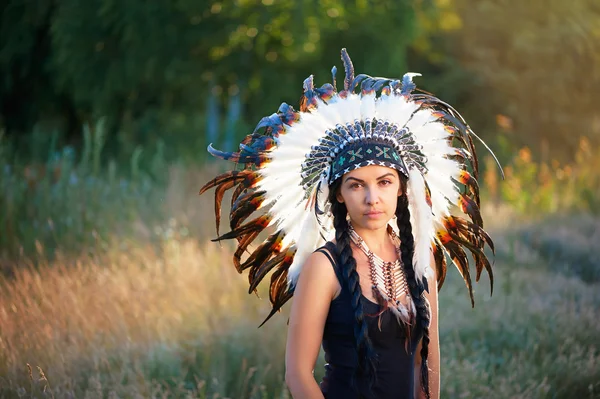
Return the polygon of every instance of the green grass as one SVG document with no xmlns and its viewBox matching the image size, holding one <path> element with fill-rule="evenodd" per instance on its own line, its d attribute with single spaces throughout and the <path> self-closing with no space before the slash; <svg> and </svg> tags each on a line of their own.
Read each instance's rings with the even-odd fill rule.
<svg viewBox="0 0 600 399">
<path fill-rule="evenodd" d="M 164 156 L 164 148 L 160 145 L 154 149 L 138 147 L 131 155 L 128 163 L 118 164 L 103 153 L 105 137 L 103 124 L 99 122 L 95 127 L 84 129 L 84 144 L 79 155 L 70 146 L 61 150 L 48 149 L 45 156 L 39 155 L 34 159 L 25 160 L 0 136 L 0 203 L 0 272 L 10 272 L 14 263 L 33 259 L 42 262 L 55 258 L 57 251 L 74 256 L 107 251 L 116 240 L 123 245 L 138 241 L 157 244 L 168 235 L 184 236 L 205 234 L 208 228 L 197 202 L 197 191 L 208 175 L 197 167 L 184 167 L 178 163 L 167 163 Z M 43 149 L 35 149 L 35 154 L 43 154 Z"/>
<path fill-rule="evenodd" d="M 43 397 L 43 387 L 56 398 L 79 397 L 269 398 L 288 397 L 283 380 L 287 309 L 262 328 L 256 328 L 268 311 L 268 302 L 246 294 L 246 278 L 239 275 L 228 265 L 231 249 L 211 243 L 200 244 L 190 238 L 172 238 L 162 241 L 162 251 L 156 252 L 142 246 L 93 258 L 61 259 L 56 263 L 18 270 L 14 278 L 0 281 L 0 396 L 8 398 L 28 396 Z M 453 269 L 440 294 L 440 329 L 442 360 L 442 398 L 600 398 L 600 283 L 588 283 L 550 270 L 540 265 L 499 261 L 496 265 L 496 291 L 490 299 L 486 277 L 476 286 L 476 308 L 471 310 L 465 286 Z M 47 378 L 40 381 L 36 366 L 40 366 Z M 317 379 L 323 374 L 321 358 L 316 371 Z M 26 365 L 34 367 L 32 384 Z"/>
<path fill-rule="evenodd" d="M 207 242 L 214 234 L 211 196 L 197 197 L 198 188 L 218 171 L 162 164 L 160 155 L 145 154 L 155 161 L 153 170 L 140 168 L 141 151 L 132 154 L 129 166 L 100 162 L 102 143 L 90 130 L 82 156 L 77 159 L 67 151 L 38 166 L 45 174 L 27 180 L 29 163 L 17 162 L 1 172 L 0 185 L 5 195 L 0 200 L 0 267 L 6 273 L 0 277 L 0 397 L 108 398 L 289 398 L 283 378 L 287 309 L 260 329 L 256 328 L 270 310 L 265 290 L 261 290 L 262 301 L 247 293 L 247 277 L 238 275 L 231 265 L 231 246 Z M 497 246 L 495 292 L 491 299 L 486 275 L 476 287 L 476 309 L 471 309 L 466 289 L 456 270 L 451 270 L 440 295 L 440 331 L 442 362 L 442 398 L 600 398 L 600 284 L 596 249 L 600 221 L 586 212 L 574 218 L 553 216 L 515 225 L 512 221 L 525 218 L 510 206 L 486 209 L 486 220 Z M 3 151 L 0 164 L 8 165 L 15 157 Z M 322 356 L 315 371 L 316 378 L 323 376 Z M 58 164 L 60 173 L 52 172 Z"/>
</svg>

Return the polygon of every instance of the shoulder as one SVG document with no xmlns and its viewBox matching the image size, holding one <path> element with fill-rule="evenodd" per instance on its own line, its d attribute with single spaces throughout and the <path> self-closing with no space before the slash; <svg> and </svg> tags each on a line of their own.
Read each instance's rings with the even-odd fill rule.
<svg viewBox="0 0 600 399">
<path fill-rule="evenodd" d="M 309 255 L 304 264 L 300 276 L 305 275 L 309 275 L 313 277 L 331 277 L 335 278 L 334 264 L 336 255 L 326 248 L 324 247 Z"/>
<path fill-rule="evenodd" d="M 324 248 L 320 251 L 316 251 L 309 255 L 304 263 L 300 272 L 297 285 L 296 290 L 306 291 L 314 293 L 317 291 L 324 293 L 332 299 L 337 296 L 340 286 L 332 262 L 335 258 L 335 254 Z M 309 289 L 307 285 L 311 286 Z"/>
</svg>

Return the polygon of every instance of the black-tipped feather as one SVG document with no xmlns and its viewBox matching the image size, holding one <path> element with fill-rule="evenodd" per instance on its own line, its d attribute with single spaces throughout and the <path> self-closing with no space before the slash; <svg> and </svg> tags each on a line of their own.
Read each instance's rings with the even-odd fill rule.
<svg viewBox="0 0 600 399">
<path fill-rule="evenodd" d="M 236 238 L 253 232 L 259 232 L 265 229 L 272 218 L 272 215 L 268 214 L 265 214 L 227 233 L 217 238 L 212 240 L 214 242 L 223 240 L 228 239 Z"/>
<path fill-rule="evenodd" d="M 250 244 L 256 239 L 260 232 L 256 231 L 249 234 L 239 237 L 238 238 L 238 246 L 233 256 L 233 262 L 236 269 L 238 273 L 242 273 L 241 262 L 241 258 L 244 253 L 247 249 Z"/>
<path fill-rule="evenodd" d="M 234 205 L 237 200 L 247 188 L 240 184 L 238 184 L 232 194 L 231 203 L 231 204 L 232 209 Z"/>
<path fill-rule="evenodd" d="M 474 307 L 474 299 L 472 282 L 470 274 L 468 259 L 466 254 L 460 245 L 453 241 L 450 241 L 443 244 L 447 251 L 448 251 L 453 262 L 463 278 L 468 289 L 472 307 Z"/>
<path fill-rule="evenodd" d="M 287 285 L 288 264 L 286 268 L 282 265 L 271 275 L 270 292 L 270 300 L 272 304 L 272 309 L 267 317 L 259 327 L 269 320 L 272 316 L 280 310 L 283 306 L 293 295 L 293 289 Z"/>
<path fill-rule="evenodd" d="M 272 234 L 266 239 L 263 242 L 259 247 L 255 249 L 246 261 L 240 266 L 242 270 L 244 270 L 250 267 L 257 266 L 265 262 L 274 254 L 276 254 L 281 244 L 281 241 L 285 235 L 284 231 L 279 229 L 276 233 Z"/>
<path fill-rule="evenodd" d="M 221 215 L 222 199 L 226 191 L 235 185 L 247 181 L 255 176 L 255 172 L 248 170 L 241 171 L 233 171 L 222 174 L 209 181 L 200 189 L 199 194 L 201 195 L 211 188 L 216 187 L 214 201 L 215 215 L 217 236 L 219 234 L 219 230 Z"/>
<path fill-rule="evenodd" d="M 230 228 L 233 230 L 239 227 L 240 223 L 244 221 L 261 206 L 265 198 L 265 191 L 256 191 L 246 196 L 235 203 L 230 213 Z"/>
<path fill-rule="evenodd" d="M 459 204 L 463 212 L 468 215 L 472 219 L 474 223 L 483 228 L 483 220 L 479 208 L 473 199 L 465 195 L 461 194 L 459 196 Z"/>
<path fill-rule="evenodd" d="M 444 283 L 446 275 L 447 270 L 447 266 L 445 252 L 441 243 L 436 239 L 433 248 L 433 252 L 434 258 L 436 265 L 436 274 L 438 282 L 438 291 L 440 290 Z"/>
<path fill-rule="evenodd" d="M 286 254 L 284 253 L 279 253 L 274 257 L 266 262 L 262 264 L 257 265 L 250 270 L 249 277 L 249 288 L 248 292 L 251 293 L 255 291 L 257 287 L 266 275 L 275 267 L 279 266 L 284 261 Z"/>
</svg>

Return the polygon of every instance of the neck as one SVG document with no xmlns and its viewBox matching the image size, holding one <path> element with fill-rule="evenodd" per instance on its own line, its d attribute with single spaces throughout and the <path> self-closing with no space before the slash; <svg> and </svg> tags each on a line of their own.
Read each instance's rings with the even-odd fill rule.
<svg viewBox="0 0 600 399">
<path fill-rule="evenodd" d="M 380 229 L 375 230 L 365 229 L 353 225 L 353 227 L 356 232 L 362 239 L 370 250 L 374 253 L 380 256 L 387 253 L 389 251 L 389 247 L 391 243 L 387 228 L 387 225 Z"/>
</svg>

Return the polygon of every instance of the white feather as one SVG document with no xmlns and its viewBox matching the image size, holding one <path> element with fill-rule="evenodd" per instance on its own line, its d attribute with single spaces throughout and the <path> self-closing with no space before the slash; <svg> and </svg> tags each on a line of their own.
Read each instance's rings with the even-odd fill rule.
<svg viewBox="0 0 600 399">
<path fill-rule="evenodd" d="M 294 151 L 300 151 L 299 153 L 303 155 L 310 151 L 311 146 L 317 144 L 318 138 L 323 137 L 326 130 L 335 126 L 323 120 L 316 115 L 311 114 L 310 117 L 306 117 L 301 126 L 298 122 L 291 128 L 289 133 L 279 137 L 281 138 L 278 151 L 274 155 L 274 159 L 287 156 L 288 155 L 283 155 L 288 148 L 292 149 Z"/>
<path fill-rule="evenodd" d="M 450 178 L 450 177 L 457 178 L 460 174 L 460 165 L 454 160 L 436 156 L 432 156 L 427 160 L 426 166 L 430 173 L 434 174 L 438 174 Z"/>
<path fill-rule="evenodd" d="M 455 203 L 458 199 L 458 187 L 446 177 L 444 177 L 434 174 L 428 173 L 427 180 L 431 193 L 432 203 L 432 208 L 434 215 L 438 218 L 448 214 L 449 205 L 448 201 Z"/>
<path fill-rule="evenodd" d="M 429 109 L 420 109 L 412 115 L 412 117 L 406 125 L 411 132 L 415 132 L 422 128 L 425 125 L 438 119 L 431 113 L 433 112 Z"/>
<path fill-rule="evenodd" d="M 301 237 L 293 234 L 294 229 L 297 229 L 299 225 L 299 221 L 304 219 L 305 215 L 312 215 L 313 213 L 312 209 L 307 209 L 306 204 L 308 200 L 304 200 L 298 204 L 289 204 L 286 208 L 281 211 L 281 217 L 278 219 L 280 228 L 282 228 L 286 231 L 290 232 L 290 234 L 294 240 L 298 240 Z"/>
<path fill-rule="evenodd" d="M 442 140 L 448 138 L 449 134 L 444 127 L 443 123 L 436 122 L 432 122 L 419 126 L 415 126 L 412 131 L 415 135 L 418 138 L 419 142 L 423 144 L 433 140 Z"/>
<path fill-rule="evenodd" d="M 339 101 L 344 106 L 339 109 L 340 118 L 344 123 L 352 123 L 356 120 L 360 120 L 361 110 L 361 97 L 356 94 L 351 94 L 346 98 Z"/>
<path fill-rule="evenodd" d="M 377 102 L 376 112 L 378 119 L 385 120 L 398 125 L 399 127 L 403 127 L 409 119 L 411 114 L 418 108 L 418 105 L 413 102 L 407 102 L 405 98 L 401 96 L 392 95 L 390 96 L 381 97 Z"/>
<path fill-rule="evenodd" d="M 272 161 L 265 165 L 261 171 L 261 174 L 266 175 L 271 175 L 279 173 L 284 173 L 288 172 L 292 168 L 300 168 L 302 163 L 305 161 L 305 154 L 294 157 L 280 157 L 276 160 Z"/>
<path fill-rule="evenodd" d="M 296 226 L 292 233 L 296 238 L 294 239 L 297 249 L 293 262 L 288 271 L 288 286 L 294 286 L 301 271 L 303 264 L 308 257 L 315 249 L 324 244 L 323 240 L 320 236 L 317 221 L 313 214 L 307 212 Z"/>
<path fill-rule="evenodd" d="M 304 212 L 305 200 L 303 200 L 301 196 L 293 194 L 286 196 L 281 195 L 271 209 L 272 214 L 276 215 L 276 220 L 274 220 L 280 228 L 284 228 L 285 232 L 290 232 L 293 224 L 297 222 Z"/>
<path fill-rule="evenodd" d="M 368 94 L 362 95 L 361 99 L 360 116 L 363 121 L 368 119 L 372 120 L 375 116 L 375 111 L 376 107 L 375 102 L 375 97 L 376 99 L 375 93 L 371 93 L 373 94 Z"/>
<path fill-rule="evenodd" d="M 271 190 L 274 192 L 284 191 L 294 187 L 300 187 L 300 167 L 294 170 L 290 170 L 288 169 L 287 173 L 282 173 L 272 174 L 268 175 L 257 184 L 259 188 L 267 190 Z"/>
<path fill-rule="evenodd" d="M 423 277 L 427 278 L 433 275 L 430 263 L 431 255 L 431 244 L 434 232 L 433 227 L 433 221 L 431 209 L 426 201 L 425 184 L 421 174 L 417 169 L 412 169 L 409 173 L 407 192 L 411 217 L 411 222 L 414 240 L 414 249 L 413 264 L 415 272 L 415 276 L 418 281 L 422 281 Z"/>
<path fill-rule="evenodd" d="M 325 124 L 334 127 L 336 124 L 345 122 L 341 116 L 344 107 L 346 103 L 347 104 L 346 100 L 341 100 L 329 105 L 319 106 L 317 109 L 312 111 L 313 114 L 323 120 Z"/>
<path fill-rule="evenodd" d="M 454 148 L 448 145 L 447 140 L 436 140 L 434 141 L 420 142 L 422 145 L 422 151 L 424 155 L 430 159 L 437 158 L 441 158 L 445 155 L 450 155 L 455 153 Z"/>
</svg>

